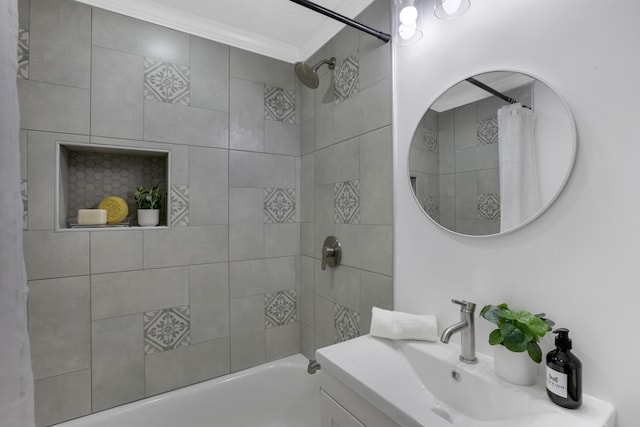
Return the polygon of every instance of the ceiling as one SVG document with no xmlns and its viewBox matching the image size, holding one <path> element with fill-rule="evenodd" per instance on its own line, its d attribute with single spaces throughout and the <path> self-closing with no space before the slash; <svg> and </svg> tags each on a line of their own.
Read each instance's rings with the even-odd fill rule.
<svg viewBox="0 0 640 427">
<path fill-rule="evenodd" d="M 305 60 L 337 33 L 344 25 L 338 22 L 288 0 L 76 0 L 80 2 L 195 35 L 292 63 Z M 374 0 L 316 0 L 313 2 L 347 17 L 354 18 Z"/>
</svg>

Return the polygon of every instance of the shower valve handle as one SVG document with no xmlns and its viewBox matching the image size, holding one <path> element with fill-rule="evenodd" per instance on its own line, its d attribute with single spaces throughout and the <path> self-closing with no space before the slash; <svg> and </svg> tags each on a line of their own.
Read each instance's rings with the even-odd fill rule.
<svg viewBox="0 0 640 427">
<path fill-rule="evenodd" d="M 334 268 L 340 265 L 342 256 L 342 249 L 340 243 L 335 236 L 328 236 L 323 243 L 321 265 L 321 269 L 325 270 L 327 266 Z"/>
</svg>

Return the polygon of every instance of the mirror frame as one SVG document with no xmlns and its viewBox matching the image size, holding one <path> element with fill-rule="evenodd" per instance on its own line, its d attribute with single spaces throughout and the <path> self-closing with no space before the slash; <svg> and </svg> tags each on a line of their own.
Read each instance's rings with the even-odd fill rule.
<svg viewBox="0 0 640 427">
<path fill-rule="evenodd" d="M 411 194 L 418 208 L 428 220 L 437 226 L 438 228 L 454 235 L 466 238 L 481 239 L 493 238 L 510 234 L 525 227 L 534 221 L 546 212 L 555 202 L 566 187 L 574 168 L 578 151 L 577 130 L 574 117 L 567 101 L 556 89 L 545 80 L 533 74 L 514 69 L 501 68 L 503 69 L 494 69 L 478 72 L 455 82 L 437 95 L 428 105 L 424 113 L 420 116 L 412 134 L 407 157 L 407 182 Z M 570 157 L 567 169 L 553 196 L 542 206 L 538 212 L 522 223 L 508 230 L 496 233 L 483 235 L 478 235 L 464 234 L 447 228 L 443 226 L 429 215 L 421 205 L 411 183 L 411 178 L 410 159 L 414 136 L 424 116 L 439 99 L 448 91 L 455 86 L 463 82 L 467 77 L 476 77 L 486 74 L 496 72 L 509 72 L 522 74 L 530 77 L 540 82 L 548 87 L 559 100 L 563 107 L 569 121 L 570 135 Z"/>
</svg>

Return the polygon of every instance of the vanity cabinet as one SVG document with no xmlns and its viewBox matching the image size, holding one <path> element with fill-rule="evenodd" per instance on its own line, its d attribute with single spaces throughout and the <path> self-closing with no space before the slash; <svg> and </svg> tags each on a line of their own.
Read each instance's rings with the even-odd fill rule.
<svg viewBox="0 0 640 427">
<path fill-rule="evenodd" d="M 321 412 L 321 427 L 402 427 L 362 397 L 333 376 L 321 370 L 319 373 Z"/>
</svg>

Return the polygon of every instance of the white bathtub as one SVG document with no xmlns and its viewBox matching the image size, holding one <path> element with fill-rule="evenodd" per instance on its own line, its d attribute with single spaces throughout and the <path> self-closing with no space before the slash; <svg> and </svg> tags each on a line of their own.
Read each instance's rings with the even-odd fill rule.
<svg viewBox="0 0 640 427">
<path fill-rule="evenodd" d="M 307 361 L 302 355 L 298 354 L 266 364 L 111 409 L 60 424 L 56 427 L 253 427 L 320 427 L 319 397 L 316 383 L 317 375 L 309 375 L 306 371 Z"/>
</svg>

